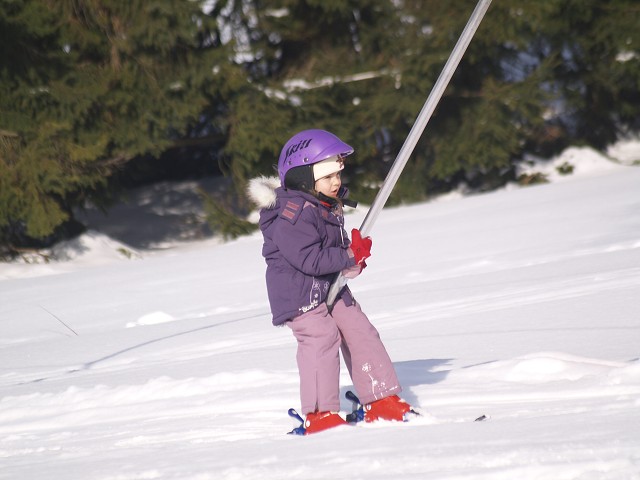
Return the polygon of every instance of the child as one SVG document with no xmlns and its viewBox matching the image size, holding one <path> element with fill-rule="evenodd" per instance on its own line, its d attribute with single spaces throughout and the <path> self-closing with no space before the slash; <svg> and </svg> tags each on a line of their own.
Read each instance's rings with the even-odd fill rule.
<svg viewBox="0 0 640 480">
<path fill-rule="evenodd" d="M 365 420 L 370 422 L 378 419 L 402 420 L 411 407 L 397 396 L 401 389 L 394 368 L 378 334 L 346 286 L 340 291 L 330 313 L 325 302 L 331 284 L 339 271 L 349 278 L 357 276 L 366 265 L 364 261 L 370 256 L 371 238 L 361 238 L 358 229 L 353 229 L 351 242 L 344 230 L 342 209 L 347 190 L 341 186 L 341 171 L 344 167 L 344 158 L 355 150 L 328 131 L 313 129 L 299 132 L 284 145 L 278 161 L 279 178 L 257 178 L 250 181 L 249 195 L 261 209 L 259 222 L 264 239 L 262 253 L 267 263 L 266 282 L 274 325 L 288 325 L 298 342 L 297 361 L 300 378 L 301 410 L 306 415 L 305 426 L 308 434 L 346 423 L 338 413 L 340 406 L 339 393 L 340 349 L 360 400 L 365 405 Z"/>
</svg>

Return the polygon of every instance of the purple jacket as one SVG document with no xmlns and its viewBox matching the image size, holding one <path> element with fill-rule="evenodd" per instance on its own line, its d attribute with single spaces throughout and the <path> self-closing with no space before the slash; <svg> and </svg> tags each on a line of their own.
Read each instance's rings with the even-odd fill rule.
<svg viewBox="0 0 640 480">
<path fill-rule="evenodd" d="M 356 264 L 349 249 L 350 242 L 343 226 L 343 215 L 339 206 L 332 209 L 312 195 L 299 191 L 282 189 L 278 180 L 263 178 L 252 180 L 248 194 L 261 207 L 259 224 L 264 238 L 262 253 L 267 263 L 266 280 L 268 295 L 273 317 L 273 325 L 279 325 L 305 312 L 312 310 L 324 302 L 336 273 Z M 337 296 L 350 305 L 354 302 L 350 292 L 346 286 Z"/>
</svg>

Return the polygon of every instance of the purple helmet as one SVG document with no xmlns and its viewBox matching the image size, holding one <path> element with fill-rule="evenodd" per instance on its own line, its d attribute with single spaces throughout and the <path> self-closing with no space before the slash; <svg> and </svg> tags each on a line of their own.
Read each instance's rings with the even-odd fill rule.
<svg viewBox="0 0 640 480">
<path fill-rule="evenodd" d="M 354 149 L 331 133 L 321 129 L 312 129 L 299 132 L 288 140 L 281 151 L 278 163 L 278 171 L 282 187 L 308 190 L 313 188 L 314 182 L 312 169 L 313 164 L 320 162 L 334 156 L 344 157 L 352 153 Z"/>
</svg>

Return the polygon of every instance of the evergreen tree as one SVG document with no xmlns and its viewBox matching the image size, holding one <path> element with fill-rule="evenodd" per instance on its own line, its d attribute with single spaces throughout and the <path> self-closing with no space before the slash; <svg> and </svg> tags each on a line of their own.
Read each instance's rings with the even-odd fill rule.
<svg viewBox="0 0 640 480">
<path fill-rule="evenodd" d="M 435 192 L 447 190 L 463 181 L 477 189 L 493 188 L 513 178 L 514 168 L 525 153 L 552 154 L 572 142 L 585 142 L 600 148 L 614 140 L 622 128 L 638 129 L 638 35 L 635 21 L 637 9 L 630 0 L 589 1 L 553 0 L 542 2 L 519 2 L 507 0 L 493 3 L 483 21 L 391 197 L 391 202 L 420 199 Z M 254 23 L 245 46 L 253 52 L 251 66 L 254 83 L 283 94 L 282 100 L 265 101 L 264 113 L 269 115 L 280 105 L 296 107 L 269 130 L 280 136 L 280 144 L 294 131 L 311 126 L 330 129 L 358 147 L 357 155 L 351 158 L 345 176 L 362 200 L 371 200 L 406 137 L 476 3 L 472 0 L 450 2 L 405 0 L 401 2 L 327 1 L 252 2 Z M 262 157 L 241 154 L 243 146 L 234 153 L 233 162 Z M 267 162 L 255 165 L 266 171 Z M 267 164 L 274 163 L 275 149 Z"/>
<path fill-rule="evenodd" d="M 371 1 L 294 1 L 284 2 L 254 1 L 251 15 L 252 21 L 245 21 L 245 51 L 249 51 L 251 79 L 264 92 L 279 92 L 279 96 L 265 96 L 254 103 L 263 106 L 250 114 L 256 124 L 269 125 L 267 133 L 279 139 L 260 151 L 248 152 L 256 142 L 235 142 L 230 135 L 231 163 L 242 163 L 244 172 L 259 170 L 267 173 L 277 158 L 277 149 L 294 131 L 311 127 L 327 128 L 358 147 L 357 155 L 349 159 L 346 178 L 361 199 L 370 202 L 400 148 L 476 3 L 472 1 L 449 3 L 434 1 L 375 2 Z M 519 154 L 526 138 L 541 127 L 546 94 L 539 86 L 541 74 L 523 71 L 523 65 L 506 65 L 510 61 L 516 64 L 522 51 L 528 49 L 527 36 L 517 37 L 518 28 L 536 28 L 505 7 L 489 25 L 481 28 L 416 151 L 391 200 L 417 200 L 430 192 L 449 188 L 461 179 L 483 179 L 509 168 L 511 159 Z M 544 6 L 530 9 L 542 16 Z M 248 114 L 242 122 L 247 126 Z M 256 121 L 256 115 L 266 116 Z"/>
<path fill-rule="evenodd" d="M 384 124 L 380 125 L 376 120 L 384 114 L 382 109 L 370 107 L 382 99 L 386 90 L 395 88 L 394 58 L 402 49 L 394 38 L 401 25 L 397 7 L 390 2 L 341 0 L 327 1 L 256 1 L 250 2 L 253 8 L 244 10 L 247 19 L 242 23 L 246 32 L 243 50 L 249 60 L 244 63 L 251 75 L 253 92 L 234 103 L 235 121 L 226 150 L 233 164 L 243 164 L 234 171 L 272 173 L 281 147 L 292 134 L 305 128 L 326 128 L 354 145 L 364 146 L 349 163 L 348 171 L 362 170 L 361 183 L 366 184 L 366 178 L 378 179 L 386 171 L 388 160 L 384 143 L 375 140 L 384 138 Z M 255 134 L 266 137 L 259 141 L 236 141 L 233 133 L 243 131 L 248 124 L 262 125 Z M 369 164 L 365 170 L 358 167 L 372 158 L 384 157 L 380 166 Z M 392 109 L 393 116 L 399 115 Z"/>
<path fill-rule="evenodd" d="M 3 3 L 0 11 L 0 28 L 3 37 L 0 46 L 0 175 L 3 185 L 0 207 L 0 229 L 5 241 L 24 242 L 24 236 L 43 239 L 71 217 L 71 208 L 90 198 L 99 202 L 107 178 L 136 156 L 148 154 L 156 156 L 190 134 L 202 121 L 201 113 L 220 97 L 218 93 L 243 72 L 235 72 L 222 45 L 216 18 L 203 13 L 200 2 L 169 0 L 144 1 L 96 0 L 78 1 L 15 0 Z"/>
<path fill-rule="evenodd" d="M 549 156 L 572 143 L 585 143 L 601 149 L 616 140 L 622 132 L 639 129 L 640 100 L 637 88 L 640 80 L 639 32 L 637 25 L 638 3 L 625 0 L 594 1 L 551 0 L 543 2 L 495 1 L 482 22 L 416 152 L 414 162 L 423 165 L 421 181 L 427 188 L 452 187 L 461 179 L 478 188 L 492 188 L 512 178 L 515 165 L 529 152 Z M 428 31 L 426 41 L 416 41 L 402 80 L 409 92 L 428 91 L 433 83 L 435 71 L 442 68 L 429 60 L 432 55 L 447 56 L 476 1 L 470 0 L 452 4 L 438 1 L 418 2 L 414 18 L 420 18 Z M 414 176 L 402 178 L 405 184 L 413 181 Z"/>
<path fill-rule="evenodd" d="M 640 32 L 638 21 L 640 14 L 640 4 L 634 0 L 607 0 L 603 1 L 587 0 L 555 0 L 553 12 L 541 27 L 545 38 L 537 55 L 557 58 L 555 66 L 545 80 L 558 91 L 563 108 L 558 120 L 571 141 L 582 142 L 601 149 L 612 143 L 623 133 L 640 129 Z"/>
</svg>

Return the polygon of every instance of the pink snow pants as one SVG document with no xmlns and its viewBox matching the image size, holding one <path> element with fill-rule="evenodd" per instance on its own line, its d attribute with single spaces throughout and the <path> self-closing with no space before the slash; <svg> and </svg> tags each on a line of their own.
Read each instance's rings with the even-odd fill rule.
<svg viewBox="0 0 640 480">
<path fill-rule="evenodd" d="M 303 414 L 317 411 L 340 411 L 339 387 L 340 365 L 339 351 L 342 350 L 343 357 L 360 401 L 366 403 L 401 392 L 395 370 L 377 331 L 357 303 L 349 307 L 341 299 L 335 303 L 330 315 L 325 303 L 316 308 L 297 317 L 287 323 L 298 342 L 297 358 L 300 380 L 301 409 Z"/>
</svg>

